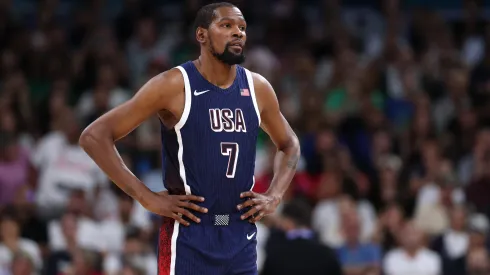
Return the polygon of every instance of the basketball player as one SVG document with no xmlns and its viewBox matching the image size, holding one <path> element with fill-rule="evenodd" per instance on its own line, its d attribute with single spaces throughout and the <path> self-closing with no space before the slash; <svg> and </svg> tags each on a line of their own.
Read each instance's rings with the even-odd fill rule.
<svg viewBox="0 0 490 275">
<path fill-rule="evenodd" d="M 164 217 L 160 231 L 159 254 L 159 274 L 184 275 L 196 274 L 215 275 L 248 275 L 257 274 L 256 257 L 256 228 L 254 223 L 275 210 L 293 177 L 300 154 L 298 139 L 281 113 L 274 91 L 268 81 L 261 76 L 237 65 L 244 61 L 244 50 L 247 24 L 239 9 L 230 3 L 218 3 L 201 7 L 196 18 L 196 38 L 201 48 L 199 58 L 162 73 L 152 79 L 141 88 L 132 99 L 103 115 L 85 129 L 80 138 L 80 144 L 114 183 L 149 210 Z M 157 194 L 152 192 L 126 168 L 114 146 L 115 142 L 126 135 L 147 119 L 156 114 L 160 117 L 161 125 L 164 184 L 168 192 Z M 277 147 L 275 174 L 267 192 L 260 194 L 252 192 L 257 135 L 260 127 L 267 132 Z"/>
</svg>

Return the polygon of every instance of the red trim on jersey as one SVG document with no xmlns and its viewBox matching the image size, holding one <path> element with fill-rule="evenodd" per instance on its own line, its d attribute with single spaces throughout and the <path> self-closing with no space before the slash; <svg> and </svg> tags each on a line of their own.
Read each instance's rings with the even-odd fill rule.
<svg viewBox="0 0 490 275">
<path fill-rule="evenodd" d="M 171 262 L 171 258 L 172 254 L 171 247 L 173 233 L 175 220 L 167 217 L 163 217 L 163 221 L 159 231 L 159 236 L 158 259 L 158 275 L 170 275 Z"/>
</svg>

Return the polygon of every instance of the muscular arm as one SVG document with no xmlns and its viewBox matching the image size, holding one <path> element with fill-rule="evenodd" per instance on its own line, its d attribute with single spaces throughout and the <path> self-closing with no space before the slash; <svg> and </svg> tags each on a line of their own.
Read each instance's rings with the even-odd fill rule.
<svg viewBox="0 0 490 275">
<path fill-rule="evenodd" d="M 150 196 L 152 193 L 125 165 L 115 147 L 115 142 L 128 134 L 132 131 L 144 121 L 161 110 L 165 109 L 173 103 L 179 92 L 183 93 L 184 87 L 182 76 L 179 71 L 174 69 L 161 74 L 153 78 L 140 89 L 133 98 L 121 105 L 113 109 L 96 120 L 85 129 L 80 137 L 79 144 L 86 152 L 108 176 L 114 183 L 130 196 L 137 200 L 144 205 L 146 197 Z"/>
<path fill-rule="evenodd" d="M 257 74 L 253 74 L 254 78 L 254 84 L 261 117 L 261 127 L 269 136 L 278 150 L 276 154 L 274 168 L 274 176 L 267 194 L 271 195 L 276 199 L 280 200 L 286 191 L 296 171 L 296 166 L 300 157 L 300 148 L 298 138 L 280 111 L 278 100 L 272 87 L 268 81 L 263 77 Z"/>
</svg>

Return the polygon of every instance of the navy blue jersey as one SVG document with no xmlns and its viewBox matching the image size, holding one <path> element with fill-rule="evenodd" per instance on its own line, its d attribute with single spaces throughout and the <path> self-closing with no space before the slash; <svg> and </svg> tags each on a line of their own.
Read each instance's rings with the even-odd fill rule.
<svg viewBox="0 0 490 275">
<path fill-rule="evenodd" d="M 187 274 L 235 274 L 256 274 L 255 251 L 256 239 L 256 226 L 246 221 L 242 221 L 240 217 L 246 210 L 237 210 L 237 205 L 244 202 L 239 193 L 253 189 L 256 149 L 256 141 L 260 123 L 260 118 L 251 73 L 243 67 L 236 66 L 236 77 L 230 88 L 222 89 L 212 84 L 203 77 L 191 61 L 177 67 L 183 75 L 185 86 L 185 107 L 181 118 L 174 128 L 168 129 L 162 125 L 162 138 L 163 174 L 164 184 L 170 194 L 192 194 L 205 197 L 205 201 L 199 204 L 210 210 L 205 214 L 193 212 L 202 220 L 199 224 L 192 222 L 190 227 L 182 227 L 174 219 L 165 218 L 160 230 L 159 273 L 172 275 Z"/>
<path fill-rule="evenodd" d="M 249 190 L 253 187 L 256 150 L 256 143 L 260 122 L 260 117 L 255 96 L 251 73 L 241 66 L 236 66 L 236 77 L 232 85 L 226 89 L 219 88 L 206 80 L 199 72 L 193 63 L 190 61 L 178 67 L 184 76 L 185 86 L 185 104 L 184 111 L 180 120 L 173 129 L 167 129 L 162 125 L 163 158 L 164 184 L 171 194 L 194 194 L 205 198 L 204 206 L 209 207 L 210 213 L 218 213 L 229 214 L 236 210 L 236 206 L 240 201 L 240 193 Z"/>
</svg>

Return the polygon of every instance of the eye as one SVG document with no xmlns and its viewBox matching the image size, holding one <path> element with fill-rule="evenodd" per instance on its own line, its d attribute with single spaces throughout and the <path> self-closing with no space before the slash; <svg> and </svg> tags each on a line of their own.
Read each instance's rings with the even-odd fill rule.
<svg viewBox="0 0 490 275">
<path fill-rule="evenodd" d="M 221 25 L 226 28 L 230 28 L 231 26 L 231 24 L 227 23 Z"/>
<path fill-rule="evenodd" d="M 246 27 L 244 26 L 240 26 L 240 30 L 243 31 L 247 30 L 246 29 Z"/>
</svg>

